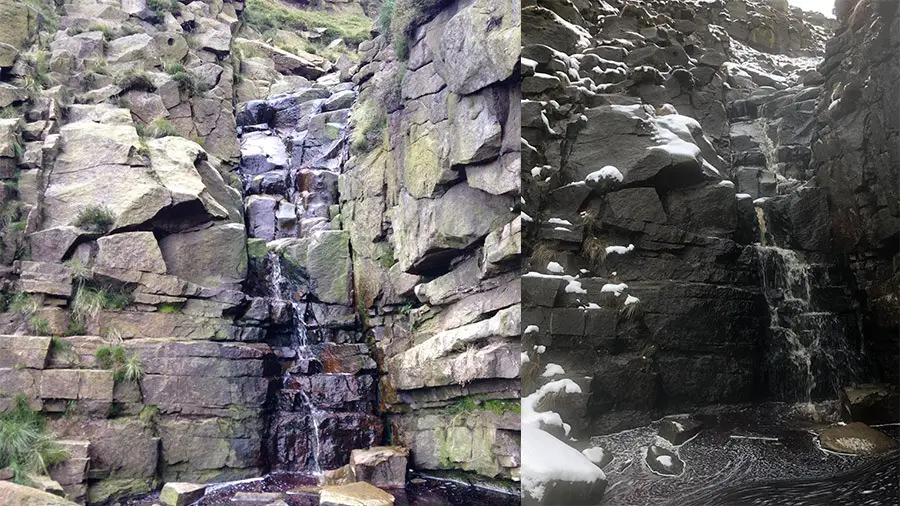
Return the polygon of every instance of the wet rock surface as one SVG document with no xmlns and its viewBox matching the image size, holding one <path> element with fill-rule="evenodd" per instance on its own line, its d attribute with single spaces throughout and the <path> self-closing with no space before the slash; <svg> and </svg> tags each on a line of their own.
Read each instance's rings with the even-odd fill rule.
<svg viewBox="0 0 900 506">
<path fill-rule="evenodd" d="M 823 448 L 841 453 L 847 453 L 857 455 L 869 455 L 890 452 L 898 447 L 897 441 L 881 432 L 859 422 L 825 429 L 819 434 L 820 442 Z"/>
<path fill-rule="evenodd" d="M 867 299 L 863 310 L 865 330 L 881 374 L 894 381 L 900 373 L 896 335 L 900 326 L 898 319 L 898 268 L 890 259 L 896 256 L 900 206 L 897 195 L 898 161 L 900 157 L 897 140 L 900 130 L 898 123 L 897 76 L 900 72 L 897 60 L 881 56 L 898 51 L 898 41 L 891 35 L 900 22 L 899 6 L 890 2 L 861 2 L 842 2 L 838 12 L 841 25 L 826 47 L 826 55 L 819 69 L 824 79 L 822 99 L 817 104 L 816 140 L 813 145 L 810 166 L 828 197 L 835 249 L 849 265 Z M 853 61 L 851 67 L 840 67 L 842 61 Z"/>
</svg>

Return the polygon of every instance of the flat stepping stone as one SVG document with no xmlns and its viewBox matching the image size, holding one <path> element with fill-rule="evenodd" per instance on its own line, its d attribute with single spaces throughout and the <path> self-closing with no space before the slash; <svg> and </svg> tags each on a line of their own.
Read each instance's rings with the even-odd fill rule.
<svg viewBox="0 0 900 506">
<path fill-rule="evenodd" d="M 896 449 L 898 445 L 897 440 L 860 422 L 855 422 L 846 425 L 831 427 L 822 431 L 819 436 L 822 447 L 835 452 L 859 455 L 871 455 L 883 453 Z"/>
</svg>

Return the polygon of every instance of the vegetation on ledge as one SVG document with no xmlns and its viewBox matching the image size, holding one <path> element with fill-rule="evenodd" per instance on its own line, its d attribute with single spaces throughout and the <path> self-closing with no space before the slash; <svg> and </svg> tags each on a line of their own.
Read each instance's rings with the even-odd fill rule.
<svg viewBox="0 0 900 506">
<path fill-rule="evenodd" d="M 30 474 L 46 474 L 48 467 L 67 459 L 69 455 L 65 449 L 55 442 L 55 436 L 47 430 L 44 418 L 29 408 L 24 396 L 16 396 L 13 407 L 8 411 L 0 413 L 0 468 L 10 468 L 14 474 L 14 481 L 21 484 L 29 484 L 26 476 Z"/>
<path fill-rule="evenodd" d="M 341 38 L 349 45 L 356 45 L 365 40 L 369 39 L 369 32 L 372 25 L 372 20 L 365 16 L 335 12 L 315 11 L 306 11 L 293 8 L 272 0 L 248 0 L 243 15 L 243 20 L 246 24 L 262 33 L 272 30 L 282 29 L 304 31 L 312 31 L 318 28 L 325 28 L 324 37 Z"/>
</svg>

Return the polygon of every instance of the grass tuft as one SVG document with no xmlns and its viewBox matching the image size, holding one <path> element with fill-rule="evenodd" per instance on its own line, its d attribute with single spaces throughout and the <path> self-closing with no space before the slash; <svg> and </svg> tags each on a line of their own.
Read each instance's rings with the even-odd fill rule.
<svg viewBox="0 0 900 506">
<path fill-rule="evenodd" d="M 155 20 L 158 22 L 162 20 L 164 14 L 168 12 L 172 13 L 173 15 L 181 13 L 182 5 L 178 0 L 148 0 L 147 5 L 148 9 L 153 12 Z"/>
<path fill-rule="evenodd" d="M 135 354 L 128 353 L 122 346 L 111 346 L 98 349 L 94 356 L 97 363 L 101 368 L 112 370 L 116 381 L 139 382 L 145 375 L 143 365 L 139 357 Z"/>
<path fill-rule="evenodd" d="M 194 95 L 202 93 L 208 90 L 208 85 L 204 82 L 199 80 L 196 75 L 187 70 L 181 62 L 168 62 L 164 64 L 164 70 L 171 76 L 178 86 L 181 91 Z"/>
<path fill-rule="evenodd" d="M 50 335 L 50 330 L 49 321 L 45 318 L 37 314 L 33 314 L 29 320 L 29 325 L 33 334 L 37 336 L 46 336 Z"/>
<path fill-rule="evenodd" d="M 149 132 L 153 137 L 158 138 L 173 136 L 180 136 L 179 132 L 171 122 L 165 118 L 159 117 L 154 120 L 150 126 Z"/>
<path fill-rule="evenodd" d="M 12 296 L 9 302 L 9 311 L 26 316 L 30 316 L 37 312 L 41 307 L 41 302 L 39 299 L 20 292 Z"/>
<path fill-rule="evenodd" d="M 102 309 L 123 309 L 131 302 L 131 298 L 127 292 L 109 291 L 102 289 L 97 289 L 80 284 L 77 289 L 71 303 L 71 307 L 73 319 L 78 322 L 83 324 L 96 318 Z"/>
<path fill-rule="evenodd" d="M 182 313 L 182 309 L 179 305 L 173 304 L 165 304 L 158 306 L 157 311 L 162 313 L 173 314 L 178 314 Z"/>
<path fill-rule="evenodd" d="M 26 482 L 28 474 L 47 474 L 48 468 L 69 458 L 68 452 L 55 441 L 55 435 L 47 430 L 43 417 L 30 409 L 24 396 L 15 397 L 14 406 L 10 410 L 0 413 L 0 468 L 10 468 L 13 472 L 15 481 L 21 483 Z"/>
<path fill-rule="evenodd" d="M 600 271 L 606 259 L 606 246 L 603 241 L 595 236 L 587 236 L 584 240 L 582 246 L 582 255 L 590 264 L 595 271 Z"/>
<path fill-rule="evenodd" d="M 92 232 L 103 234 L 109 232 L 115 222 L 115 216 L 109 208 L 104 205 L 89 205 L 81 210 L 72 224 L 77 227 Z"/>
</svg>

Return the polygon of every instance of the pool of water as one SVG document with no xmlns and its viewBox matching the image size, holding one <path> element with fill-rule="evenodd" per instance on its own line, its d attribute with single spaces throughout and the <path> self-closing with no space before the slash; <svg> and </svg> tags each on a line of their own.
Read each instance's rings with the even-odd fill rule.
<svg viewBox="0 0 900 506">
<path fill-rule="evenodd" d="M 421 475 L 413 475 L 404 490 L 391 491 L 395 498 L 394 506 L 517 506 L 520 502 L 520 496 L 458 481 L 443 479 Z M 319 506 L 318 495 L 311 489 L 316 483 L 316 477 L 306 474 L 282 473 L 274 473 L 258 479 L 216 485 L 209 488 L 204 498 L 197 502 L 193 506 L 242 506 L 241 501 L 234 501 L 234 495 L 240 492 L 272 492 L 281 494 L 279 499 L 290 506 Z M 147 506 L 158 503 L 158 494 L 129 502 L 129 506 Z M 254 506 L 261 506 L 269 503 L 245 503 Z"/>
<path fill-rule="evenodd" d="M 832 406 L 794 406 L 779 404 L 737 408 L 727 412 L 696 414 L 695 418 L 704 423 L 704 429 L 692 439 L 677 447 L 657 436 L 659 422 L 614 434 L 593 437 L 591 443 L 603 447 L 614 454 L 614 458 L 604 469 L 609 483 L 602 505 L 670 505 L 674 506 L 753 505 L 900 505 L 900 470 L 897 453 L 874 457 L 852 456 L 826 451 L 819 446 L 817 432 L 834 422 Z M 656 474 L 644 463 L 645 449 L 652 444 L 674 450 L 686 464 L 681 476 L 669 477 Z M 900 433 L 896 425 L 877 427 L 896 439 Z"/>
</svg>

